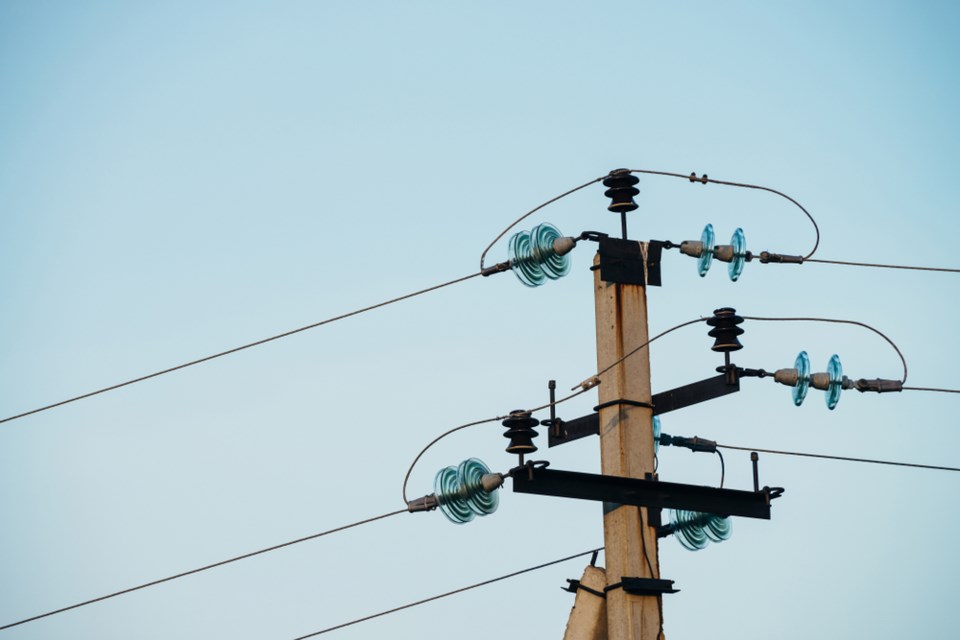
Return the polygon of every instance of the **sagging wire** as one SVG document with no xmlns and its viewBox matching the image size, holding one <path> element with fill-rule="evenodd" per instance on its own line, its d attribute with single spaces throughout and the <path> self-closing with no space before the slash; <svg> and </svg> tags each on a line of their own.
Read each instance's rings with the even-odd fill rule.
<svg viewBox="0 0 960 640">
<path fill-rule="evenodd" d="M 846 324 L 865 328 L 880 336 L 895 350 L 901 361 L 903 368 L 903 376 L 900 382 L 905 383 L 907 379 L 907 364 L 905 358 L 900 350 L 894 342 L 882 332 L 871 326 L 862 322 L 851 320 L 829 318 L 809 317 L 773 317 L 751 316 L 741 316 L 746 320 L 762 321 L 785 322 L 803 321 L 810 322 L 819 322 L 841 324 Z"/>
<path fill-rule="evenodd" d="M 472 274 L 397 297 L 388 300 L 275 335 L 194 360 L 77 396 L 2 419 L 0 419 L 0 424 L 8 422 L 88 398 L 183 369 L 302 332 L 370 311 L 382 307 L 472 279 L 482 274 L 478 272 Z"/>
<path fill-rule="evenodd" d="M 303 542 L 316 539 L 327 535 L 407 512 L 407 508 L 386 513 L 332 529 L 248 553 L 194 569 L 125 589 L 109 594 L 64 607 L 1 626 L 0 631 L 75 609 L 177 579 L 183 577 L 195 574 L 238 561 Z"/>
<path fill-rule="evenodd" d="M 604 548 L 599 546 L 598 548 L 575 554 L 513 572 L 491 579 L 476 583 L 427 598 L 423 599 L 330 627 L 295 638 L 294 640 L 304 640 L 390 614 L 483 586 L 487 585 L 574 559 L 596 553 Z"/>
<path fill-rule="evenodd" d="M 866 463 L 924 469 L 960 472 L 960 467 L 956 467 L 931 465 L 874 459 L 852 457 L 810 453 L 737 446 L 721 444 L 717 442 L 716 447 L 734 450 L 753 452 L 753 451 L 777 455 L 783 455 L 823 459 L 850 462 Z"/>
<path fill-rule="evenodd" d="M 873 263 L 868 263 L 821 259 L 810 259 L 804 258 L 805 262 L 820 263 L 838 265 L 866 267 L 894 269 L 939 272 L 960 273 L 960 269 L 950 268 L 931 267 L 919 266 L 897 265 Z"/>
</svg>

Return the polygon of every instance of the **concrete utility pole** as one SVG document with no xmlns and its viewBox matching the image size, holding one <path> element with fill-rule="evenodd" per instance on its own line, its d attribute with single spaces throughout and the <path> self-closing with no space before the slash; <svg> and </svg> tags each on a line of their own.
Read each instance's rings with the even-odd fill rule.
<svg viewBox="0 0 960 640">
<path fill-rule="evenodd" d="M 654 444 L 653 440 L 649 354 L 647 349 L 642 349 L 600 376 L 603 383 L 598 386 L 601 408 L 599 412 L 602 474 L 642 479 L 654 470 Z M 602 371 L 648 341 L 646 294 L 644 285 L 602 282 L 599 269 L 594 270 L 598 370 Z M 649 525 L 648 508 L 604 503 L 604 535 L 607 585 L 615 585 L 624 577 L 660 578 L 656 529 Z M 633 595 L 619 587 L 607 592 L 607 625 L 609 640 L 655 640 L 661 638 L 661 609 L 658 597 Z M 646 407 L 619 402 L 647 403 Z M 645 259 L 647 247 L 641 243 L 641 250 Z"/>
</svg>

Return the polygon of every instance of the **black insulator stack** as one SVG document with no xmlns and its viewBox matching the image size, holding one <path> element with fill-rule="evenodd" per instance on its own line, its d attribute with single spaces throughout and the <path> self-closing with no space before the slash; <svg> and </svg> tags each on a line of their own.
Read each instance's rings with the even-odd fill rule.
<svg viewBox="0 0 960 640">
<path fill-rule="evenodd" d="M 707 324 L 715 328 L 707 332 L 709 336 L 715 338 L 715 342 L 711 349 L 717 352 L 731 352 L 744 348 L 737 337 L 745 332 L 738 325 L 744 321 L 742 317 L 738 316 L 733 308 L 721 308 L 714 311 L 714 316 L 707 320 Z"/>
<path fill-rule="evenodd" d="M 609 211 L 622 213 L 635 210 L 639 207 L 633 199 L 640 191 L 634 186 L 639 182 L 638 178 L 630 173 L 628 169 L 618 169 L 611 172 L 603 181 L 604 186 L 608 187 L 604 194 L 613 201 L 608 207 Z"/>
<path fill-rule="evenodd" d="M 507 430 L 503 435 L 511 441 L 506 449 L 506 452 L 521 455 L 534 452 L 538 449 L 532 442 L 532 438 L 537 437 L 537 433 L 533 427 L 538 426 L 539 421 L 531 417 L 530 411 L 516 410 L 510 412 L 510 416 L 501 423 Z"/>
</svg>

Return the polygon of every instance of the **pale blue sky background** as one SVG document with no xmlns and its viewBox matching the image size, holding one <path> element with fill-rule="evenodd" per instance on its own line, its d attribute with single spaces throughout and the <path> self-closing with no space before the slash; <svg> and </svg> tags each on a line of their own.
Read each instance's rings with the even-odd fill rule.
<svg viewBox="0 0 960 640">
<path fill-rule="evenodd" d="M 797 197 L 819 221 L 823 236 L 817 257 L 957 267 L 958 10 L 953 3 L 611 3 L 267 2 L 150 3 L 0 2 L 0 373 L 0 415 L 13 414 L 473 272 L 485 245 L 520 212 L 615 167 L 650 168 L 765 184 Z M 595 371 L 590 244 L 574 251 L 572 276 L 532 291 L 507 274 L 468 283 L 126 389 L 0 426 L 0 624 L 401 507 L 400 484 L 413 455 L 435 435 L 458 424 L 544 403 L 548 378 L 567 389 Z M 661 542 L 661 572 L 683 590 L 663 602 L 669 638 L 952 638 L 957 568 L 957 474 L 762 456 L 761 482 L 787 487 L 769 522 L 737 520 L 732 540 L 691 554 L 669 539 Z M 3 632 L 5 638 L 290 638 L 602 544 L 600 505 L 513 494 L 507 487 L 497 514 L 457 528 L 437 513 L 401 516 Z M 888 333 L 908 357 L 911 385 L 955 387 L 957 276 L 808 265 L 797 267 L 750 264 L 735 285 L 718 268 L 701 280 L 692 260 L 671 252 L 664 257 L 664 287 L 649 292 L 652 332 L 730 305 L 749 315 L 816 315 L 863 320 Z M 749 380 L 738 395 L 665 416 L 663 430 L 731 444 L 958 465 L 957 398 L 943 394 L 845 395 L 832 413 L 815 391 L 798 410 L 785 387 Z M 561 637 L 573 596 L 558 589 L 585 564 L 575 561 L 338 632 L 339 637 Z M 772 195 L 645 177 L 629 229 L 635 239 L 694 239 L 710 221 L 723 241 L 740 225 L 752 250 L 806 253 L 814 237 L 800 211 Z M 745 367 L 784 368 L 804 348 L 819 371 L 835 351 L 852 377 L 899 377 L 899 360 L 879 338 L 853 327 L 750 324 L 735 361 Z M 668 336 L 651 351 L 655 392 L 707 377 L 719 360 L 700 326 Z M 411 495 L 428 494 L 436 469 L 476 455 L 498 470 L 513 465 L 497 424 L 452 436 L 429 453 L 411 479 Z M 548 208 L 522 228 L 549 220 L 568 233 L 619 228 L 598 185 Z M 716 485 L 716 457 L 663 450 L 661 479 Z M 558 468 L 599 471 L 598 443 L 587 440 L 538 454 Z M 749 488 L 749 458 L 727 454 L 728 485 Z M 566 419 L 590 412 L 595 395 L 562 406 Z"/>
</svg>

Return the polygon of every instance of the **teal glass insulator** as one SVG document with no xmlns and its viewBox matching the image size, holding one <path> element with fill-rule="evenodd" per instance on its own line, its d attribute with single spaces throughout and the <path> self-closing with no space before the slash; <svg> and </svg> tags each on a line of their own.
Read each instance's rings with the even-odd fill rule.
<svg viewBox="0 0 960 640">
<path fill-rule="evenodd" d="M 653 416 L 652 420 L 653 428 L 653 432 L 655 455 L 658 453 L 659 447 L 659 440 L 661 433 L 661 424 L 659 416 Z"/>
<path fill-rule="evenodd" d="M 708 271 L 712 262 L 713 258 L 715 243 L 715 236 L 712 224 L 707 224 L 702 233 L 700 242 L 702 246 L 701 254 L 697 260 L 698 271 L 700 276 L 704 277 Z"/>
<path fill-rule="evenodd" d="M 683 547 L 691 551 L 697 551 L 705 548 L 709 542 L 709 540 L 703 528 L 700 524 L 700 515 L 698 512 L 683 510 L 672 510 L 671 523 L 674 528 L 674 535 Z"/>
<path fill-rule="evenodd" d="M 475 458 L 471 458 L 461 463 L 457 469 L 458 479 L 465 492 L 468 505 L 476 515 L 489 515 L 496 511 L 499 501 L 497 491 L 488 492 L 483 489 L 482 480 L 484 475 L 491 473 L 489 468 L 481 461 Z"/>
<path fill-rule="evenodd" d="M 533 228 L 530 233 L 532 257 L 541 267 L 544 274 L 548 278 L 556 280 L 568 274 L 570 267 L 570 260 L 568 255 L 558 255 L 554 247 L 554 242 L 558 239 L 563 237 L 562 233 L 555 227 L 548 223 L 543 223 Z"/>
<path fill-rule="evenodd" d="M 532 258 L 531 238 L 530 233 L 522 230 L 511 237 L 508 244 L 508 254 L 513 272 L 522 283 L 529 287 L 536 287 L 545 283 L 546 277 L 540 265 Z"/>
<path fill-rule="evenodd" d="M 800 406 L 803 402 L 809 389 L 810 383 L 810 362 L 806 351 L 801 351 L 798 355 L 795 361 L 794 366 L 798 373 L 797 385 L 793 387 L 792 392 L 793 401 L 796 406 Z"/>
<path fill-rule="evenodd" d="M 700 550 L 706 547 L 710 541 L 719 542 L 730 538 L 732 531 L 732 523 L 730 518 L 708 513 L 683 510 L 673 510 L 671 514 L 671 523 L 675 536 L 682 546 L 692 551 Z"/>
<path fill-rule="evenodd" d="M 744 234 L 742 228 L 737 228 L 733 234 L 731 241 L 731 245 L 733 249 L 733 257 L 731 261 L 728 265 L 728 274 L 732 282 L 736 282 L 742 273 L 744 267 L 746 256 L 746 243 Z"/>
<path fill-rule="evenodd" d="M 547 279 L 559 279 L 569 272 L 570 264 L 569 255 L 559 255 L 553 243 L 563 236 L 557 228 L 548 223 L 542 223 L 529 232 L 523 231 L 513 234 L 508 243 L 508 254 L 513 272 L 524 285 L 534 288 L 545 283 Z"/>
<path fill-rule="evenodd" d="M 467 502 L 464 490 L 457 468 L 451 466 L 442 469 L 436 474 L 434 484 L 434 491 L 437 498 L 439 509 L 450 521 L 456 524 L 463 524 L 473 520 L 476 514 Z"/>
<path fill-rule="evenodd" d="M 702 514 L 706 516 L 706 521 L 704 529 L 707 536 L 714 542 L 720 542 L 729 539 L 732 534 L 732 520 L 728 517 L 723 517 L 713 514 Z"/>
<path fill-rule="evenodd" d="M 842 385 L 843 375 L 841 363 L 838 355 L 834 354 L 830 359 L 827 366 L 827 372 L 829 379 L 829 385 L 826 391 L 826 402 L 828 409 L 833 410 L 839 401 L 842 390 Z"/>
</svg>

